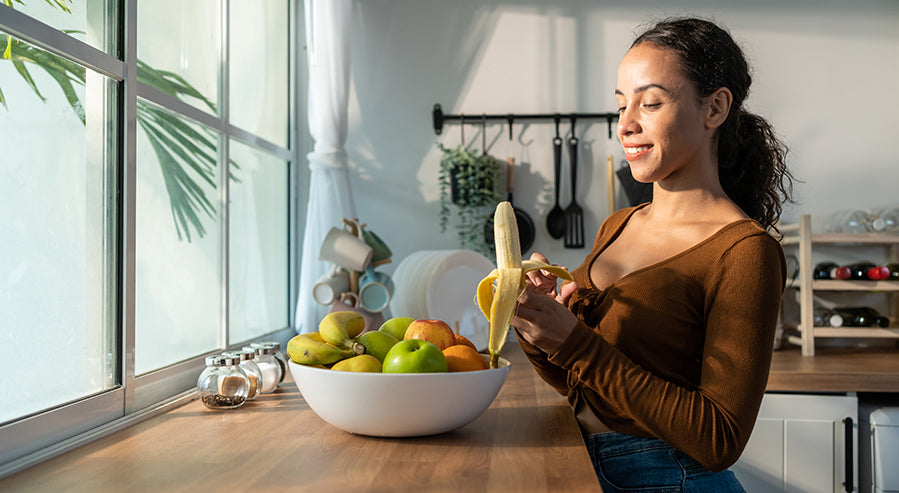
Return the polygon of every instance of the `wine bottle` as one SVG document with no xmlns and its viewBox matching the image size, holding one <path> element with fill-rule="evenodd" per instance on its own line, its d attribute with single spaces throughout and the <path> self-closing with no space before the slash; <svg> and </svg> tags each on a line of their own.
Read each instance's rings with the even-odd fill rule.
<svg viewBox="0 0 899 493">
<path fill-rule="evenodd" d="M 868 275 L 868 271 L 877 266 L 870 262 L 865 261 L 849 265 L 850 273 L 850 280 L 869 280 Z"/>
<path fill-rule="evenodd" d="M 885 266 L 875 266 L 867 271 L 866 275 L 869 280 L 884 280 L 890 277 L 891 271 L 889 267 Z"/>
<path fill-rule="evenodd" d="M 872 214 L 871 229 L 878 232 L 882 232 L 891 234 L 895 234 L 899 233 L 899 207 L 889 207 L 887 208 L 879 209 Z"/>
<path fill-rule="evenodd" d="M 830 275 L 831 279 L 840 280 L 846 280 L 851 278 L 852 272 L 850 268 L 846 266 L 839 266 L 833 269 L 832 268 Z"/>
<path fill-rule="evenodd" d="M 843 324 L 843 317 L 834 311 L 823 307 L 815 307 L 813 314 L 813 325 L 820 327 L 841 327 Z"/>
<path fill-rule="evenodd" d="M 887 280 L 894 281 L 899 281 L 899 263 L 890 263 L 885 266 L 890 270 L 890 274 Z"/>
<path fill-rule="evenodd" d="M 849 279 L 851 275 L 851 270 L 845 266 L 839 266 L 833 262 L 828 261 L 817 264 L 813 269 L 813 278 L 817 280 L 826 280 L 837 279 L 842 280 Z"/>
<path fill-rule="evenodd" d="M 883 316 L 871 307 L 839 307 L 833 310 L 843 318 L 843 325 L 849 327 L 871 327 L 878 326 L 884 328 L 890 326 L 890 321 L 888 317 Z"/>
<path fill-rule="evenodd" d="M 813 279 L 820 280 L 827 280 L 831 279 L 831 270 L 838 268 L 837 264 L 833 262 L 823 262 L 814 266 L 813 271 Z"/>
<path fill-rule="evenodd" d="M 851 234 L 866 233 L 872 229 L 870 225 L 873 217 L 870 211 L 863 209 L 847 209 L 838 211 L 830 215 L 827 222 L 827 231 L 834 233 L 847 233 Z"/>
</svg>

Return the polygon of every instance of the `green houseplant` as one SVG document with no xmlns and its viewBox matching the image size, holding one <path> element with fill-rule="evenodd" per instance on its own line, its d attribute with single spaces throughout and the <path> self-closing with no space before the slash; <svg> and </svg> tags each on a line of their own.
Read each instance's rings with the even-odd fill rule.
<svg viewBox="0 0 899 493">
<path fill-rule="evenodd" d="M 440 196 L 440 222 L 441 232 L 445 232 L 450 223 L 451 207 L 456 209 L 457 222 L 455 228 L 462 247 L 476 251 L 488 256 L 492 255 L 492 246 L 485 241 L 484 225 L 504 195 L 501 177 L 502 166 L 498 160 L 486 154 L 478 155 L 470 151 L 463 145 L 453 148 L 446 148 L 441 144 L 437 144 L 443 153 L 440 164 L 439 180 Z"/>
</svg>

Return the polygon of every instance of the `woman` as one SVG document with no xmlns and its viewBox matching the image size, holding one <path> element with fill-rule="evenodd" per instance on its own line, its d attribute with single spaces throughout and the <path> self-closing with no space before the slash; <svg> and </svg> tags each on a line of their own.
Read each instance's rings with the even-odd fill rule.
<svg viewBox="0 0 899 493">
<path fill-rule="evenodd" d="M 785 262 L 781 247 L 765 230 L 774 225 L 791 188 L 791 177 L 784 164 L 785 151 L 765 121 L 742 108 L 751 82 L 745 57 L 728 33 L 709 21 L 689 18 L 662 21 L 637 38 L 619 65 L 616 95 L 619 106 L 618 134 L 635 180 L 653 183 L 653 202 L 615 212 L 604 222 L 584 263 L 571 273 L 575 279 L 556 292 L 556 278 L 545 271 L 531 272 L 513 323 L 521 345 L 540 375 L 572 403 L 604 493 L 645 487 L 645 491 L 743 491 L 729 467 L 737 460 L 749 439 L 766 385 L 776 323 L 785 279 Z"/>
</svg>

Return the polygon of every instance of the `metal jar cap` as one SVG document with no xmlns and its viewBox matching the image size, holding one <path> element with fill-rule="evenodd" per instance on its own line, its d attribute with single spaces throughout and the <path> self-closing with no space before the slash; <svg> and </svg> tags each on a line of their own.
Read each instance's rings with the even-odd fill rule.
<svg viewBox="0 0 899 493">
<path fill-rule="evenodd" d="M 262 346 L 264 347 L 256 347 L 254 348 L 256 352 L 257 355 L 271 355 L 276 353 L 276 349 L 273 347 L 266 347 Z"/>
<path fill-rule="evenodd" d="M 263 347 L 267 347 L 272 348 L 277 351 L 280 350 L 280 343 L 276 342 L 268 341 L 264 342 L 261 342 L 253 343 L 249 346 L 254 348 Z"/>
<path fill-rule="evenodd" d="M 205 357 L 205 362 L 207 366 L 226 366 L 237 365 L 241 362 L 240 357 L 226 353 L 217 355 Z"/>
<path fill-rule="evenodd" d="M 229 355 L 239 357 L 240 361 L 254 360 L 256 354 L 255 350 L 247 349 L 242 349 L 240 350 L 228 351 L 222 354 Z"/>
</svg>

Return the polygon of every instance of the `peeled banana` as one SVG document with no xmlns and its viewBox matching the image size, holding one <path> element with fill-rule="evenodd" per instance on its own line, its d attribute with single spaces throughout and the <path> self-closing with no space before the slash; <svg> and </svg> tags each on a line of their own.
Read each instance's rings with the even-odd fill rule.
<svg viewBox="0 0 899 493">
<path fill-rule="evenodd" d="M 295 363 L 307 365 L 324 365 L 334 363 L 350 357 L 354 356 L 358 353 L 352 349 L 342 348 L 337 347 L 324 341 L 319 333 L 298 334 L 289 340 L 286 348 L 288 355 Z"/>
<path fill-rule="evenodd" d="M 522 261 L 518 229 L 513 207 L 509 201 L 503 201 L 497 205 L 494 216 L 494 232 L 497 268 L 481 280 L 477 288 L 477 304 L 484 315 L 489 321 L 489 332 L 488 349 L 490 356 L 490 368 L 497 368 L 500 352 L 505 342 L 509 330 L 509 326 L 517 305 L 517 298 L 526 285 L 525 274 L 536 269 L 546 270 L 557 276 L 567 280 L 572 279 L 568 271 L 561 267 L 533 260 Z"/>
</svg>

